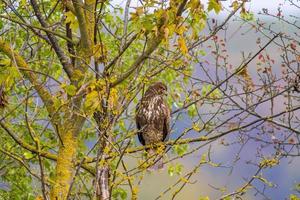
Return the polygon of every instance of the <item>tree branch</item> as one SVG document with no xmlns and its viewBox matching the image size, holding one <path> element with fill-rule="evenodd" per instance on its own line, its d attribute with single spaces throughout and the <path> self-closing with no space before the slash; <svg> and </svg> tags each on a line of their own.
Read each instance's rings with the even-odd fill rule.
<svg viewBox="0 0 300 200">
<path fill-rule="evenodd" d="M 87 22 L 84 15 L 84 11 L 82 7 L 83 3 L 79 0 L 73 0 L 74 10 L 75 8 L 75 14 L 78 20 L 81 37 L 81 41 L 83 49 L 86 52 L 90 52 L 91 48 L 90 50 L 91 45 L 91 41 L 89 38 L 88 30 L 87 26 Z"/>
<path fill-rule="evenodd" d="M 23 148 L 35 154 L 38 154 L 43 157 L 54 161 L 57 161 L 57 156 L 58 155 L 43 151 L 40 151 L 33 146 L 27 143 L 22 140 L 7 127 L 6 126 L 1 120 L 0 122 L 0 126 L 15 142 Z M 83 164 L 81 163 L 81 168 L 85 169 L 88 172 L 93 175 L 95 174 L 92 167 L 88 166 L 87 164 Z M 77 165 L 79 165 L 80 164 L 79 160 L 76 164 Z"/>
<path fill-rule="evenodd" d="M 63 0 L 62 2 L 65 7 L 75 15 L 76 14 L 75 9 L 71 2 L 67 0 Z"/>
<path fill-rule="evenodd" d="M 112 88 L 113 87 L 121 83 L 126 79 L 135 71 L 136 71 L 143 62 L 145 60 L 152 54 L 159 45 L 164 37 L 164 32 L 163 28 L 167 23 L 168 25 L 168 17 L 167 10 L 165 10 L 165 12 L 163 16 L 161 18 L 159 24 L 158 22 L 158 27 L 159 31 L 157 37 L 154 37 L 150 43 L 148 47 L 144 53 L 140 55 L 132 65 L 128 71 L 124 73 L 121 77 L 111 84 Z M 181 16 L 188 1 L 189 0 L 184 0 L 180 5 L 176 13 L 176 16 Z M 179 21 L 175 21 L 175 24 L 179 23 L 177 22 Z"/>
<path fill-rule="evenodd" d="M 13 140 L 19 145 L 23 148 L 33 153 L 38 154 L 42 156 L 51 160 L 57 160 L 57 156 L 54 154 L 47 152 L 43 151 L 39 152 L 38 149 L 22 140 L 9 129 L 6 126 L 2 121 L 0 121 L 0 125 Z"/>
<path fill-rule="evenodd" d="M 113 66 L 117 61 L 129 47 L 133 41 L 137 38 L 138 34 L 135 34 L 130 40 L 130 41 L 125 44 L 122 48 L 119 54 L 105 67 L 104 71 L 110 70 L 108 69 Z"/>
<path fill-rule="evenodd" d="M 0 15 L 0 18 L 3 18 L 15 23 L 17 23 L 17 24 L 25 26 L 29 28 L 36 34 L 37 34 L 34 30 L 36 29 L 44 31 L 57 36 L 73 44 L 75 43 L 69 38 L 57 32 L 50 30 L 50 29 L 38 26 L 37 26 L 20 21 L 14 19 L 10 17 L 2 15 Z M 40 37 L 44 39 L 46 39 L 42 36 L 44 35 L 37 35 Z M 49 43 L 48 39 L 47 40 Z"/>
<path fill-rule="evenodd" d="M 56 38 L 52 33 L 48 32 L 46 32 L 50 42 L 51 42 L 52 46 L 56 53 L 60 61 L 63 66 L 64 71 L 65 71 L 69 78 L 71 81 L 71 79 L 73 72 L 73 67 L 69 58 L 65 55 L 63 51 L 59 46 L 58 42 Z M 48 28 L 49 26 L 42 16 L 42 15 L 39 10 L 38 4 L 37 4 L 36 0 L 30 0 L 32 6 L 36 16 L 40 23 L 44 28 Z"/>
<path fill-rule="evenodd" d="M 227 78 L 222 81 L 208 92 L 207 93 L 205 96 L 203 96 L 200 98 L 187 104 L 182 107 L 177 109 L 171 113 L 174 114 L 184 109 L 185 109 L 194 104 L 205 98 L 206 98 L 210 95 L 217 89 L 223 85 L 224 83 L 228 82 L 228 80 L 235 76 L 237 74 L 241 72 L 244 68 L 248 66 L 249 63 L 253 61 L 254 57 L 255 58 L 268 46 L 280 35 L 282 34 L 280 33 L 278 33 L 265 44 L 259 51 L 246 62 L 233 73 L 227 77 Z"/>
<path fill-rule="evenodd" d="M 0 39 L 0 52 L 2 52 L 10 58 L 16 65 L 21 74 L 23 74 L 31 83 L 43 101 L 46 107 L 49 114 L 52 115 L 54 111 L 52 95 L 49 92 L 38 80 L 38 78 L 35 74 L 35 73 L 31 71 L 26 62 L 19 54 L 11 49 L 9 45 L 1 38 Z"/>
<path fill-rule="evenodd" d="M 111 84 L 112 87 L 114 87 L 119 84 L 121 83 L 131 75 L 140 65 L 145 59 L 149 57 L 151 53 L 155 50 L 160 43 L 162 39 L 162 37 L 157 37 L 159 38 L 155 38 L 144 53 L 138 57 L 134 63 L 132 65 L 128 71 L 121 76 L 121 77 Z"/>
</svg>

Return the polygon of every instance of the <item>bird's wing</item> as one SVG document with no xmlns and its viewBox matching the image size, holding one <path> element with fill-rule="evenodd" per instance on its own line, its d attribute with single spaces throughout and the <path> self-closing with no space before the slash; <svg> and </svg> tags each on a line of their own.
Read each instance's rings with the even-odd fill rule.
<svg viewBox="0 0 300 200">
<path fill-rule="evenodd" d="M 138 138 L 139 140 L 142 145 L 145 145 L 145 141 L 142 135 L 142 130 L 141 132 L 142 127 L 140 123 L 138 122 L 141 120 L 139 114 L 138 109 L 139 111 L 140 102 L 139 102 L 136 107 L 136 125 L 138 132 L 137 130 Z"/>
<path fill-rule="evenodd" d="M 168 141 L 170 132 L 170 121 L 171 117 L 170 114 L 170 110 L 167 104 L 165 102 L 165 108 L 166 108 L 164 112 L 165 112 L 164 122 L 162 123 L 164 123 L 163 126 L 163 141 Z"/>
</svg>

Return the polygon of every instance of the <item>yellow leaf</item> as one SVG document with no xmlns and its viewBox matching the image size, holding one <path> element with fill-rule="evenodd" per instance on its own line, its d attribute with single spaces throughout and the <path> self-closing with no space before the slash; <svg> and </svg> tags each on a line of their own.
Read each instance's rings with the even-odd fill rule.
<svg viewBox="0 0 300 200">
<path fill-rule="evenodd" d="M 39 196 L 36 197 L 35 200 L 43 200 L 43 197 L 39 195 Z"/>
<path fill-rule="evenodd" d="M 202 163 L 202 164 L 207 162 L 207 154 L 203 153 L 205 154 L 202 154 L 201 158 L 200 163 Z"/>
<path fill-rule="evenodd" d="M 76 69 L 77 70 L 74 70 L 72 78 L 74 80 L 78 80 L 82 79 L 84 75 L 80 70 Z"/>
<path fill-rule="evenodd" d="M 107 155 L 110 151 L 110 150 L 109 146 L 106 146 L 103 151 L 103 153 Z"/>
<path fill-rule="evenodd" d="M 84 104 L 84 108 L 87 114 L 92 114 L 95 110 L 99 110 L 100 108 L 100 102 L 101 98 L 97 91 L 91 91 L 91 92 L 87 94 Z"/>
<path fill-rule="evenodd" d="M 263 168 L 265 168 L 270 167 L 270 168 L 279 164 L 279 160 L 275 158 L 267 159 L 269 158 L 263 158 L 260 163 L 259 166 Z"/>
<path fill-rule="evenodd" d="M 144 11 L 143 7 L 138 7 L 137 6 L 136 11 L 137 16 L 141 16 L 144 12 Z"/>
<path fill-rule="evenodd" d="M 219 167 L 220 165 L 220 164 L 212 162 L 207 163 L 214 167 Z"/>
<path fill-rule="evenodd" d="M 65 13 L 66 18 L 65 21 L 66 25 L 68 23 L 70 23 L 70 28 L 73 30 L 75 30 L 79 27 L 78 22 L 74 14 L 70 11 L 69 11 Z"/>
<path fill-rule="evenodd" d="M 291 194 L 289 198 L 289 200 L 300 200 L 300 199 L 297 195 L 293 194 Z"/>
<path fill-rule="evenodd" d="M 152 30 L 157 38 L 158 35 L 158 27 L 156 26 L 155 25 L 152 29 Z"/>
<path fill-rule="evenodd" d="M 76 92 L 77 88 L 73 85 L 66 85 L 63 89 L 65 90 L 68 95 L 73 96 L 77 93 Z"/>
<path fill-rule="evenodd" d="M 137 197 L 136 197 L 138 193 L 139 189 L 139 187 L 135 186 L 132 188 L 132 199 L 137 199 Z"/>
<path fill-rule="evenodd" d="M 27 4 L 26 0 L 21 0 L 20 2 L 20 6 L 22 6 L 22 7 L 27 5 Z"/>
<path fill-rule="evenodd" d="M 165 27 L 164 30 L 164 39 L 167 40 L 169 36 L 169 33 L 170 31 L 168 27 Z"/>
<path fill-rule="evenodd" d="M 93 50 L 93 54 L 96 60 L 99 60 L 101 62 L 106 62 L 107 58 L 107 51 L 106 47 L 102 44 L 96 44 L 95 46 L 94 44 Z"/>
<path fill-rule="evenodd" d="M 131 15 L 130 19 L 134 21 L 138 19 L 144 12 L 144 8 L 142 7 L 137 7 L 136 10 L 136 12 L 134 12 L 130 13 L 130 17 Z"/>
<path fill-rule="evenodd" d="M 175 31 L 178 35 L 182 36 L 187 30 L 187 28 L 183 25 L 178 27 L 177 27 Z"/>
<path fill-rule="evenodd" d="M 200 4 L 201 5 L 199 0 L 191 0 L 188 5 L 189 5 L 192 11 L 198 8 L 199 8 Z"/>
<path fill-rule="evenodd" d="M 101 44 L 97 44 L 93 46 L 93 54 L 96 59 L 98 59 L 101 55 Z"/>
<path fill-rule="evenodd" d="M 186 45 L 185 41 L 183 37 L 180 37 L 178 40 L 178 45 L 181 52 L 185 55 L 188 53 L 188 49 Z"/>
<path fill-rule="evenodd" d="M 208 11 L 214 10 L 217 15 L 222 9 L 222 6 L 219 1 L 220 0 L 209 0 L 208 7 Z"/>
<path fill-rule="evenodd" d="M 56 98 L 55 96 L 53 103 L 54 101 L 54 107 L 56 111 L 58 109 L 62 106 L 63 102 L 61 100 L 61 98 Z"/>
<path fill-rule="evenodd" d="M 1 59 L 0 62 L 0 66 L 2 66 L 6 67 L 11 65 L 11 60 L 9 59 Z"/>
<path fill-rule="evenodd" d="M 204 197 L 200 197 L 199 200 L 210 200 L 208 196 Z"/>
<path fill-rule="evenodd" d="M 130 20 L 134 21 L 138 19 L 138 17 L 136 13 L 131 12 L 130 15 Z"/>
<path fill-rule="evenodd" d="M 236 1 L 234 1 L 230 7 L 233 7 L 234 10 L 237 10 L 239 6 L 239 3 Z"/>
<path fill-rule="evenodd" d="M 245 68 L 244 68 L 237 73 L 237 75 L 244 76 L 244 77 L 248 75 L 248 71 L 246 66 Z"/>
<path fill-rule="evenodd" d="M 193 125 L 193 129 L 198 132 L 201 130 L 200 124 L 198 123 L 194 123 Z"/>
</svg>

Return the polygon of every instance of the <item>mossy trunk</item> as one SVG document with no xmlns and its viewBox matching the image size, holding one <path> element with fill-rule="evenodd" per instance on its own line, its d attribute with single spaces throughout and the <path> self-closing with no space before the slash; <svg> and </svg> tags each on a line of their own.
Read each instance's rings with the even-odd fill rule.
<svg viewBox="0 0 300 200">
<path fill-rule="evenodd" d="M 77 139 L 76 135 L 78 134 L 73 131 L 67 130 L 67 128 L 64 129 L 68 131 L 69 132 L 61 133 L 61 135 L 62 143 L 59 148 L 57 160 L 56 171 L 55 184 L 52 186 L 50 194 L 50 199 L 53 200 L 66 200 L 70 187 L 71 182 L 72 182 L 75 170 L 76 156 L 77 145 L 78 145 Z"/>
</svg>

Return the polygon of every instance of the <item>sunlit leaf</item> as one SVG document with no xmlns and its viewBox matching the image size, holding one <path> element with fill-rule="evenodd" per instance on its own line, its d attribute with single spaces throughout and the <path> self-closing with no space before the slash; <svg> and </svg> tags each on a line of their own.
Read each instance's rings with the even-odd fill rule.
<svg viewBox="0 0 300 200">
<path fill-rule="evenodd" d="M 65 13 L 66 19 L 65 18 L 65 23 L 70 23 L 70 27 L 73 31 L 77 30 L 79 26 L 76 16 L 70 11 L 69 11 Z"/>
<path fill-rule="evenodd" d="M 296 196 L 298 195 L 292 194 L 289 196 L 289 200 L 300 200 L 300 197 Z"/>
<path fill-rule="evenodd" d="M 208 11 L 214 10 L 217 15 L 222 9 L 222 6 L 219 1 L 220 0 L 209 0 L 208 5 Z"/>
<path fill-rule="evenodd" d="M 73 85 L 66 85 L 64 88 L 64 89 L 68 95 L 73 96 L 76 94 L 76 90 L 77 90 L 75 86 Z"/>
<path fill-rule="evenodd" d="M 179 37 L 178 40 L 178 46 L 181 52 L 185 55 L 188 53 L 188 49 L 186 45 L 185 39 L 183 37 Z"/>
<path fill-rule="evenodd" d="M 26 152 L 22 155 L 24 155 L 25 159 L 29 159 L 33 158 L 34 155 L 33 154 L 29 152 Z"/>
</svg>

